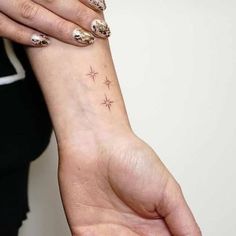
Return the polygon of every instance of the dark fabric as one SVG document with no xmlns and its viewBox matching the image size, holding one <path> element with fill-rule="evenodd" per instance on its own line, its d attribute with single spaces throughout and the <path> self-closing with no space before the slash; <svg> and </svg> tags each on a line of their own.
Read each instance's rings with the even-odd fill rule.
<svg viewBox="0 0 236 236">
<path fill-rule="evenodd" d="M 0 85 L 0 230 L 5 228 L 17 229 L 25 218 L 29 209 L 28 204 L 27 192 L 28 170 L 31 161 L 39 157 L 49 144 L 52 131 L 52 126 L 48 111 L 43 97 L 37 81 L 35 78 L 26 55 L 22 46 L 15 45 L 14 48 L 17 55 L 26 71 L 26 79 L 5 85 Z M 11 67 L 10 62 L 6 59 L 1 37 L 0 40 L 0 67 L 2 75 L 9 75 L 14 72 Z M 0 231 L 0 236 L 4 235 Z"/>
<path fill-rule="evenodd" d="M 49 142 L 52 130 L 52 126 L 46 105 L 37 81 L 34 76 L 27 58 L 22 47 L 17 45 L 15 50 L 23 65 L 26 70 L 26 78 L 8 85 L 4 85 L 0 86 L 0 173 L 9 171 L 9 169 L 16 168 L 23 163 L 27 163 L 37 158 L 45 149 Z"/>
<path fill-rule="evenodd" d="M 3 236 L 18 236 L 18 231 L 19 231 L 17 227 L 17 229 L 11 228 L 9 229 L 0 229 L 0 235 Z"/>
<path fill-rule="evenodd" d="M 0 185 L 1 189 L 0 200 L 0 229 L 6 231 L 10 229 L 16 229 L 20 227 L 24 219 L 26 219 L 26 215 L 29 210 L 28 201 L 28 182 L 29 164 L 26 164 L 12 170 L 5 174 L 0 174 Z"/>
<path fill-rule="evenodd" d="M 0 77 L 8 76 L 10 75 L 14 75 L 16 73 L 15 69 L 11 64 L 9 59 L 8 58 L 3 46 L 3 42 L 1 38 L 0 39 Z"/>
<path fill-rule="evenodd" d="M 37 158 L 45 149 L 49 142 L 51 133 L 51 124 L 45 107 L 42 98 L 38 97 L 37 92 L 38 94 L 37 88 L 33 81 L 29 80 L 15 82 L 9 85 L 0 86 L 0 163 L 0 173 L 9 171 L 9 169 L 16 168 L 23 163 L 27 163 Z"/>
</svg>

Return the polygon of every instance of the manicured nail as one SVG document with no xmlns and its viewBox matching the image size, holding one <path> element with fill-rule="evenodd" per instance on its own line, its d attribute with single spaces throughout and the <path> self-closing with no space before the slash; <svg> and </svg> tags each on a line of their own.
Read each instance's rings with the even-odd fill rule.
<svg viewBox="0 0 236 236">
<path fill-rule="evenodd" d="M 100 11 L 104 11 L 106 9 L 106 5 L 105 0 L 89 0 L 89 5 L 90 5 L 95 9 Z"/>
<path fill-rule="evenodd" d="M 35 47 L 36 46 L 42 47 L 47 46 L 50 44 L 50 40 L 46 35 L 42 34 L 33 34 L 31 38 L 32 43 Z"/>
<path fill-rule="evenodd" d="M 80 43 L 85 45 L 89 45 L 95 42 L 93 41 L 95 40 L 93 35 L 90 33 L 83 30 L 79 28 L 76 28 L 73 32 L 73 36 L 76 41 Z"/>
<path fill-rule="evenodd" d="M 96 19 L 92 21 L 91 28 L 94 34 L 99 37 L 104 38 L 108 38 L 111 34 L 110 30 L 106 22 L 102 20 Z"/>
</svg>

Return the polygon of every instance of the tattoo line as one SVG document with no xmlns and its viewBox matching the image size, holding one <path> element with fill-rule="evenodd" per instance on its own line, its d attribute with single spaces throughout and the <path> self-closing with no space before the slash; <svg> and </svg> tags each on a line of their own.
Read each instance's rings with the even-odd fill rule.
<svg viewBox="0 0 236 236">
<path fill-rule="evenodd" d="M 90 72 L 86 75 L 88 76 L 95 82 L 96 77 L 98 74 L 99 73 L 95 71 L 92 67 L 91 65 L 90 68 Z"/>
<path fill-rule="evenodd" d="M 111 109 L 111 107 L 114 102 L 115 101 L 113 101 L 107 97 L 106 93 L 105 95 L 105 99 L 103 101 L 102 105 L 103 105 L 109 109 L 110 111 Z"/>
<path fill-rule="evenodd" d="M 111 111 L 112 104 L 115 102 L 106 96 L 108 95 L 105 94 L 105 97 L 102 103 L 100 104 L 103 105 Z M 96 79 L 98 74 L 100 74 L 94 70 L 92 66 L 90 66 L 90 70 L 88 74 L 86 74 L 87 76 L 95 82 Z M 107 75 L 106 78 L 104 82 L 104 83 L 108 88 L 109 90 L 112 83 L 112 81 L 108 79 Z"/>
<path fill-rule="evenodd" d="M 110 88 L 110 86 L 112 82 L 106 77 L 106 81 L 105 79 L 104 83 L 108 88 L 109 90 Z"/>
</svg>

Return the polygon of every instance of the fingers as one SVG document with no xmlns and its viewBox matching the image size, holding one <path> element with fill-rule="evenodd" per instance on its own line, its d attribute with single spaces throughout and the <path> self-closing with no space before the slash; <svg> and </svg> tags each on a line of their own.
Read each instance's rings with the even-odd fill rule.
<svg viewBox="0 0 236 236">
<path fill-rule="evenodd" d="M 10 39 L 10 40 L 24 45 L 41 47 L 49 45 L 50 41 L 48 37 L 45 35 L 28 28 L 15 22 L 6 16 L 4 14 L 0 13 L 0 37 L 4 37 Z"/>
<path fill-rule="evenodd" d="M 94 9 L 95 10 L 100 11 L 104 11 L 106 9 L 106 5 L 105 0 L 81 0 L 79 1 L 86 5 Z"/>
<path fill-rule="evenodd" d="M 161 204 L 159 206 L 158 212 L 164 217 L 169 229 L 174 236 L 201 236 L 201 232 L 185 200 L 181 190 L 179 186 L 176 182 L 175 180 L 170 180 L 167 185 L 165 192 L 163 196 L 163 200 Z"/>
<path fill-rule="evenodd" d="M 60 16 L 74 23 L 79 25 L 86 30 L 93 33 L 96 37 L 107 38 L 110 36 L 110 30 L 107 24 L 103 19 L 101 14 L 92 10 L 88 6 L 99 9 L 105 8 L 105 2 L 102 0 L 85 0 L 81 1 L 75 0 L 69 0 L 65 1 L 57 0 L 52 0 L 48 1 L 44 0 L 35 0 L 33 1 L 39 4 Z"/>
<path fill-rule="evenodd" d="M 65 20 L 50 11 L 39 5 L 31 1 L 25 0 L 13 0 L 11 1 L 0 1 L 0 9 L 6 14 L 10 17 L 19 22 L 31 28 L 34 28 L 44 33 L 60 40 L 67 43 L 79 46 L 86 46 L 92 44 L 94 41 L 94 37 L 91 33 L 87 32 L 80 28 L 75 24 Z"/>
</svg>

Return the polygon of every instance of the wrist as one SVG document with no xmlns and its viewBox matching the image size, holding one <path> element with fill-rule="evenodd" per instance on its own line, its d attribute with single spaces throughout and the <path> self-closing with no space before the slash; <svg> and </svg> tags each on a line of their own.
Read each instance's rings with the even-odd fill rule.
<svg viewBox="0 0 236 236">
<path fill-rule="evenodd" d="M 125 142 L 125 140 L 129 140 L 131 137 L 135 136 L 131 128 L 128 123 L 108 125 L 103 125 L 95 127 L 89 128 L 81 127 L 77 129 L 72 130 L 68 128 L 62 132 L 56 133 L 57 142 L 58 146 L 59 156 L 61 158 L 73 155 L 73 153 L 79 153 L 79 152 L 90 155 L 93 153 L 95 155 L 99 153 L 102 147 L 110 147 L 114 145 L 112 144 L 118 143 Z"/>
</svg>

